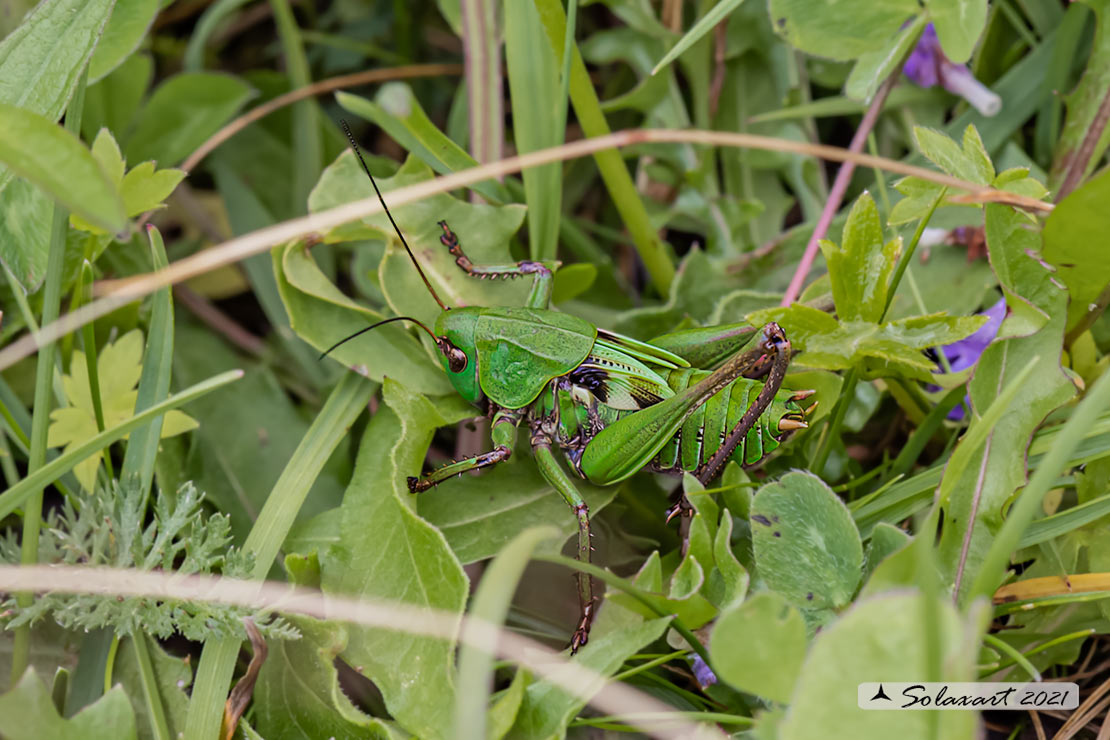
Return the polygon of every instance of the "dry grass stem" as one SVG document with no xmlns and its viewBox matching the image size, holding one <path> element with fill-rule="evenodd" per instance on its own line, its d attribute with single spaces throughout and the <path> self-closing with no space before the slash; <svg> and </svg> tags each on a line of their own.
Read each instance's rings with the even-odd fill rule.
<svg viewBox="0 0 1110 740">
<path fill-rule="evenodd" d="M 21 567 L 0 564 L 0 592 L 31 591 L 201 601 L 328 619 L 454 641 L 464 640 L 503 659 L 510 660 L 609 715 L 670 714 L 674 709 L 627 684 L 611 682 L 596 672 L 535 641 L 485 621 L 448 612 L 389 601 L 346 598 L 277 582 L 261 582 L 208 576 L 116 569 L 41 565 Z M 680 717 L 670 720 L 655 719 L 638 727 L 643 733 L 656 738 L 692 737 L 700 731 L 697 725 Z"/>
<path fill-rule="evenodd" d="M 858 165 L 915 177 L 1003 202 L 1030 201 L 1022 206 L 1051 210 L 1050 204 L 997 191 L 934 171 L 893 160 L 829 146 L 756 135 L 698 130 L 645 129 L 620 131 L 601 137 L 586 139 L 478 166 L 392 191 L 388 194 L 390 206 L 395 207 L 551 162 L 579 158 L 602 150 L 646 143 L 688 143 L 758 149 L 798 154 L 836 161 L 853 161 Z M 101 297 L 32 334 L 25 335 L 0 351 L 0 371 L 35 352 L 37 348 L 162 287 L 174 284 L 294 240 L 325 232 L 340 225 L 381 212 L 382 208 L 375 196 L 257 230 L 177 261 L 162 270 L 100 285 Z"/>
</svg>

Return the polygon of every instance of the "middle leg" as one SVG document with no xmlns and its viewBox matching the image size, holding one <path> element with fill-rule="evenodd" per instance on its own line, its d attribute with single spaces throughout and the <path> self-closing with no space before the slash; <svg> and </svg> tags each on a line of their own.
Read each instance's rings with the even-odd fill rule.
<svg viewBox="0 0 1110 740">
<path fill-rule="evenodd" d="M 588 507 L 574 483 L 559 465 L 551 450 L 552 440 L 537 425 L 533 428 L 531 443 L 540 473 L 562 496 L 571 508 L 578 521 L 578 534 L 577 559 L 584 563 L 590 563 L 592 549 Z M 572 656 L 581 647 L 587 643 L 596 605 L 593 591 L 592 578 L 589 574 L 579 571 L 575 574 L 578 590 L 580 613 L 579 623 L 572 637 L 570 648 Z"/>
</svg>

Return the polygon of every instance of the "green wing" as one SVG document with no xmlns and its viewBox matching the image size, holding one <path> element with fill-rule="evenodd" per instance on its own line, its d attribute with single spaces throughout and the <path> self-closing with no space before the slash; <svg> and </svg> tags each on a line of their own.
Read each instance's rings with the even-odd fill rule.
<svg viewBox="0 0 1110 740">
<path fill-rule="evenodd" d="M 591 391 L 600 402 L 615 409 L 635 411 L 651 406 L 673 395 L 673 391 L 664 378 L 638 359 L 622 349 L 618 349 L 599 337 L 587 357 L 569 376 L 570 381 Z"/>
<path fill-rule="evenodd" d="M 667 369 L 673 369 L 690 367 L 690 363 L 682 357 L 665 349 L 604 329 L 597 329 L 598 344 L 605 344 L 616 350 L 620 351 L 637 358 L 644 362 L 661 366 Z"/>
<path fill-rule="evenodd" d="M 597 329 L 590 323 L 568 314 L 550 310 L 509 307 L 492 307 L 482 310 L 477 323 L 476 338 L 479 366 L 479 382 L 484 393 L 495 403 L 509 409 L 521 408 L 532 402 L 548 382 L 577 368 L 588 356 L 597 336 Z"/>
</svg>

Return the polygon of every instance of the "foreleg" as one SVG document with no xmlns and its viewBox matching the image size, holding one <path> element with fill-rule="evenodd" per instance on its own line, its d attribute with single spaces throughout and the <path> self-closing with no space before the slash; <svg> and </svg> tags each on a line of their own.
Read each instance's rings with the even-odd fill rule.
<svg viewBox="0 0 1110 740">
<path fill-rule="evenodd" d="M 455 258 L 456 265 L 470 276 L 482 279 L 495 279 L 499 277 L 505 279 L 534 275 L 535 279 L 526 306 L 532 308 L 545 308 L 549 305 L 553 283 L 553 269 L 558 267 L 559 262 L 549 263 L 529 261 L 500 265 L 475 265 L 463 251 L 456 234 L 450 229 L 445 221 L 440 221 L 439 225 L 443 230 L 440 240 Z"/>
<path fill-rule="evenodd" d="M 410 493 L 416 493 L 428 490 L 439 483 L 452 477 L 474 470 L 490 467 L 510 458 L 515 437 L 516 426 L 522 416 L 519 411 L 500 410 L 494 417 L 491 428 L 491 435 L 494 446 L 494 450 L 447 464 L 421 477 L 408 477 L 407 481 Z"/>
<path fill-rule="evenodd" d="M 578 521 L 578 544 L 576 557 L 580 562 L 589 563 L 591 559 L 591 539 L 588 508 L 586 503 L 570 478 L 559 465 L 551 450 L 551 439 L 537 429 L 533 431 L 531 443 L 539 469 L 544 478 L 557 490 L 571 508 Z M 591 575 L 579 571 L 575 575 L 577 581 L 580 609 L 580 619 L 572 638 L 570 647 L 572 654 L 588 642 L 589 633 L 595 610 L 595 604 Z"/>
</svg>

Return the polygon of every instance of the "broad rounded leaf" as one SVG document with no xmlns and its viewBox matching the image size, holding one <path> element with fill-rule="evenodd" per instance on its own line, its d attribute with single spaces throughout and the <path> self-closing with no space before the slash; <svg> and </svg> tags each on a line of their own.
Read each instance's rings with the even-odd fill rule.
<svg viewBox="0 0 1110 740">
<path fill-rule="evenodd" d="M 968 61 L 976 43 L 985 26 L 987 17 L 987 0 L 926 0 L 925 4 L 935 28 L 944 54 L 953 63 L 962 64 Z"/>
<path fill-rule="evenodd" d="M 797 605 L 812 609 L 842 607 L 850 601 L 860 579 L 863 556 L 860 535 L 847 508 L 822 480 L 808 473 L 791 472 L 777 482 L 764 485 L 754 497 L 750 517 L 757 574 L 773 589 Z"/>
<path fill-rule="evenodd" d="M 89 221 L 113 232 L 122 230 L 126 222 L 121 197 L 97 161 L 76 136 L 41 115 L 0 102 L 0 162 L 8 166 L 12 171 L 37 185 L 68 209 Z"/>
<path fill-rule="evenodd" d="M 163 166 L 173 165 L 184 159 L 229 120 L 252 95 L 253 91 L 242 81 L 230 75 L 214 73 L 183 73 L 171 77 L 158 86 L 138 115 L 134 131 L 124 147 L 129 162 L 152 160 Z"/>
<path fill-rule="evenodd" d="M 849 60 L 882 49 L 907 20 L 918 13 L 920 9 L 916 0 L 849 0 L 833 3 L 822 0 L 770 0 L 771 19 L 776 31 L 794 46 L 808 53 L 839 60 Z"/>
<path fill-rule="evenodd" d="M 1057 268 L 1056 277 L 1067 286 L 1070 296 L 1068 311 L 1068 326 L 1073 326 L 1086 314 L 1110 281 L 1110 260 L 1106 259 L 1104 246 L 1106 234 L 1110 232 L 1110 171 L 1106 171 L 1089 181 L 1062 200 L 1047 218 L 1043 231 L 1044 246 L 1042 257 Z"/>
<path fill-rule="evenodd" d="M 107 75 L 124 61 L 137 49 L 151 25 L 159 9 L 159 0 L 116 0 L 112 13 L 89 64 L 88 76 L 90 84 L 98 81 Z"/>
<path fill-rule="evenodd" d="M 805 622 L 800 612 L 774 592 L 762 592 L 720 616 L 713 631 L 709 647 L 714 666 L 720 678 L 740 690 L 752 693 L 770 700 L 785 703 L 789 700 L 806 652 L 807 640 Z"/>
<path fill-rule="evenodd" d="M 974 737 L 978 719 L 973 711 L 918 712 L 860 711 L 857 707 L 857 687 L 860 682 L 941 680 L 974 681 L 977 650 L 969 649 L 972 627 L 962 625 L 950 599 L 940 597 L 927 611 L 922 594 L 904 591 L 882 595 L 860 603 L 818 634 L 803 665 L 778 737 L 788 740 L 819 737 L 831 740 L 856 740 L 860 738 L 894 738 L 912 740 L 940 737 L 950 740 L 969 740 Z M 930 651 L 944 673 L 932 679 L 927 679 Z M 940 637 L 939 645 L 931 645 L 922 637 L 931 631 Z M 940 618 L 929 629 L 925 620 L 934 612 Z"/>
</svg>

